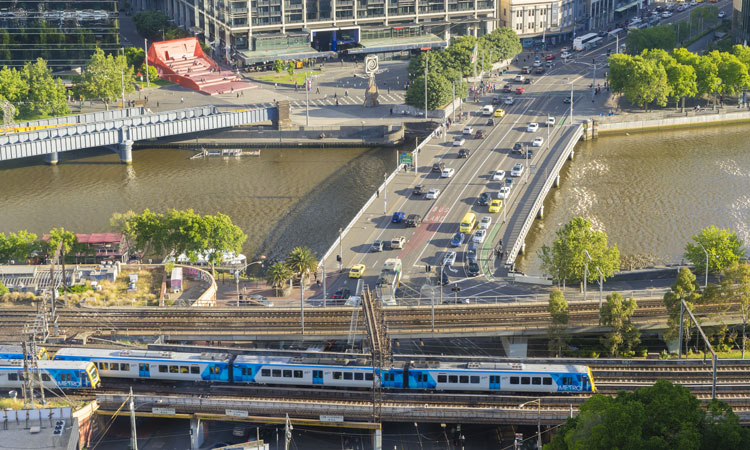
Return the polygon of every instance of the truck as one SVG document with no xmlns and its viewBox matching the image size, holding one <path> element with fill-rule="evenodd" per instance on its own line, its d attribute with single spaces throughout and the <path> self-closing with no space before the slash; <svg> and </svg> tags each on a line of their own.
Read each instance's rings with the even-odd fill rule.
<svg viewBox="0 0 750 450">
<path fill-rule="evenodd" d="M 376 292 L 383 305 L 388 306 L 396 306 L 395 294 L 400 282 L 402 274 L 402 261 L 397 258 L 388 258 L 385 262 L 382 268 L 381 273 L 376 286 Z"/>
</svg>

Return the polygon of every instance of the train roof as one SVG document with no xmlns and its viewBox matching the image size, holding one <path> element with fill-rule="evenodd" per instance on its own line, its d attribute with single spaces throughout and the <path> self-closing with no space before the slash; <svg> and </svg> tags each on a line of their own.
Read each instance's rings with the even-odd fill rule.
<svg viewBox="0 0 750 450">
<path fill-rule="evenodd" d="M 534 364 L 501 362 L 497 363 L 489 362 L 464 362 L 458 363 L 426 361 L 412 361 L 409 367 L 418 369 L 449 370 L 476 370 L 480 371 L 485 370 L 489 371 L 528 372 L 561 373 L 582 374 L 587 373 L 587 366 L 582 365 L 562 364 Z"/>
<path fill-rule="evenodd" d="M 354 367 L 361 367 L 372 368 L 369 364 L 369 360 L 364 358 L 347 358 L 317 357 L 299 357 L 277 356 L 255 355 L 238 355 L 233 363 L 238 364 L 281 364 L 304 365 L 327 366 Z"/>
<path fill-rule="evenodd" d="M 55 369 L 78 370 L 86 370 L 92 363 L 88 361 L 42 360 L 38 360 L 37 363 L 39 369 Z M 0 360 L 0 370 L 14 369 L 23 370 L 23 360 L 19 359 L 9 359 L 7 360 Z"/>
<path fill-rule="evenodd" d="M 56 352 L 55 357 L 59 356 L 86 357 L 117 359 L 163 361 L 181 361 L 194 363 L 207 362 L 229 362 L 230 355 L 226 353 L 189 353 L 165 351 L 160 351 L 136 349 L 112 349 L 90 348 L 62 348 Z"/>
</svg>

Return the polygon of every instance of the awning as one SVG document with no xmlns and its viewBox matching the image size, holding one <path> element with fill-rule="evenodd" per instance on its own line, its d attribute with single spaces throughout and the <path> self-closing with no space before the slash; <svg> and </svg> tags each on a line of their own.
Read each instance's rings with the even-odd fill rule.
<svg viewBox="0 0 750 450">
<path fill-rule="evenodd" d="M 417 49 L 427 49 L 447 47 L 448 43 L 437 36 L 430 34 L 400 38 L 361 40 L 361 47 L 348 49 L 347 54 L 363 54 L 389 52 Z"/>
<path fill-rule="evenodd" d="M 630 3 L 624 5 L 615 9 L 615 12 L 622 12 L 637 5 L 639 2 L 639 0 L 637 0 Z"/>
<path fill-rule="evenodd" d="M 336 57 L 338 53 L 331 51 L 320 52 L 311 47 L 295 47 L 293 48 L 280 49 L 261 51 L 256 51 L 240 50 L 238 53 L 245 64 L 250 64 L 270 62 L 278 59 L 283 61 L 288 60 L 293 60 L 309 58 L 327 58 Z"/>
</svg>

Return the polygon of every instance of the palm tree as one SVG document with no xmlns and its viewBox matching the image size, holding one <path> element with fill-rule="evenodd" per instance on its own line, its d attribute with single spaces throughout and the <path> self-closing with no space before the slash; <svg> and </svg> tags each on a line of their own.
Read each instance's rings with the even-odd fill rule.
<svg viewBox="0 0 750 450">
<path fill-rule="evenodd" d="M 306 277 L 311 273 L 317 271 L 318 263 L 312 250 L 307 247 L 295 247 L 288 255 L 285 261 L 285 263 L 294 273 L 300 280 L 301 286 L 304 282 Z"/>
<path fill-rule="evenodd" d="M 287 281 L 291 280 L 294 274 L 292 270 L 288 266 L 281 262 L 276 262 L 270 267 L 266 273 L 266 280 L 274 289 L 278 297 L 278 289 L 282 287 Z"/>
</svg>

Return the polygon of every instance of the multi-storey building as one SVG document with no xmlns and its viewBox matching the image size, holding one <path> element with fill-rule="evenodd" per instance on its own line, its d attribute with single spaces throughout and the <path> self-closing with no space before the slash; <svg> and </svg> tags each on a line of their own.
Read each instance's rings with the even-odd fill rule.
<svg viewBox="0 0 750 450">
<path fill-rule="evenodd" d="M 745 45 L 750 43 L 750 0 L 733 0 L 732 21 L 732 32 L 733 42 L 736 44 L 741 44 Z"/>
<path fill-rule="evenodd" d="M 518 34 L 524 46 L 529 46 L 540 39 L 552 45 L 564 40 L 571 40 L 576 29 L 580 29 L 586 25 L 584 18 L 586 14 L 586 3 L 581 0 L 498 0 L 499 10 L 498 9 L 499 25 L 511 28 Z"/>
<path fill-rule="evenodd" d="M 161 9 L 175 20 L 176 24 L 203 36 L 220 55 L 249 65 L 281 59 L 296 59 L 325 56 L 333 52 L 344 52 L 348 54 L 379 53 L 386 56 L 393 56 L 417 49 L 439 48 L 447 45 L 452 35 L 481 35 L 492 31 L 496 25 L 496 0 L 134 0 L 136 9 Z"/>
</svg>

